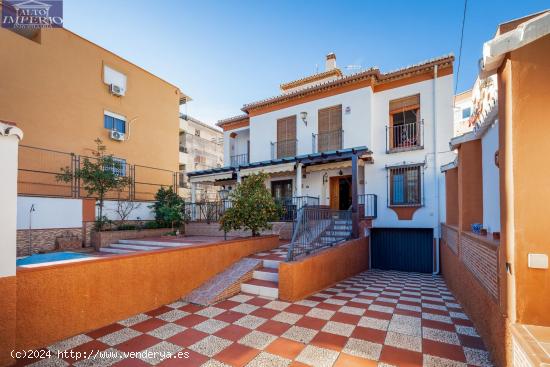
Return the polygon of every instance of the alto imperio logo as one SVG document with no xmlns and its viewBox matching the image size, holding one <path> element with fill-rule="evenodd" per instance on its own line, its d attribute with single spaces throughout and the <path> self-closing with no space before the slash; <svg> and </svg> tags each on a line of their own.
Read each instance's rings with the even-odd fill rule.
<svg viewBox="0 0 550 367">
<path fill-rule="evenodd" d="M 3 0 L 2 5 L 2 20 L 1 25 L 5 28 L 59 28 L 63 26 L 63 0 Z"/>
</svg>

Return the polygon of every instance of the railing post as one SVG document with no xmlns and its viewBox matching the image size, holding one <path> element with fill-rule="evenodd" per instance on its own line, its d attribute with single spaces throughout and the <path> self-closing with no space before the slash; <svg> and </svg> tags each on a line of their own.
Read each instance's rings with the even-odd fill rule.
<svg viewBox="0 0 550 367">
<path fill-rule="evenodd" d="M 357 154 L 353 154 L 352 157 L 352 219 L 352 238 L 358 238 L 359 236 L 358 206 L 358 158 Z"/>
<path fill-rule="evenodd" d="M 312 133 L 312 153 L 316 153 L 315 135 L 316 134 Z"/>
</svg>

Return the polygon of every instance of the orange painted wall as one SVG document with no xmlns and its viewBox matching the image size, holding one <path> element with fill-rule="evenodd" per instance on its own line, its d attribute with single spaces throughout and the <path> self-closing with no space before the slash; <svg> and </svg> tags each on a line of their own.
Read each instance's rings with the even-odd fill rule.
<svg viewBox="0 0 550 367">
<path fill-rule="evenodd" d="M 93 140 L 98 137 L 102 138 L 110 153 L 125 159 L 130 163 L 161 168 L 173 171 L 178 171 L 179 149 L 179 92 L 177 87 L 151 74 L 129 62 L 65 29 L 41 29 L 40 44 L 6 29 L 0 29 L 0 68 L 3 72 L 0 88 L 0 119 L 16 122 L 26 135 L 23 144 L 90 156 L 89 148 L 95 148 Z M 104 109 L 125 116 L 128 121 L 138 116 L 136 121 L 131 123 L 131 132 L 129 141 L 117 142 L 109 139 L 109 131 L 103 127 Z M 125 97 L 115 97 L 109 93 L 108 86 L 103 81 L 103 64 L 127 75 L 127 91 Z M 24 166 L 30 158 L 23 149 L 20 158 L 20 166 Z M 167 175 L 167 184 L 171 184 L 171 176 Z M 49 161 L 43 158 L 42 165 Z"/>
<path fill-rule="evenodd" d="M 458 153 L 459 164 L 458 171 L 458 190 L 459 220 L 458 225 L 461 230 L 470 231 L 473 223 L 483 223 L 483 202 L 482 179 L 482 154 L 481 141 L 478 139 L 461 144 Z"/>
<path fill-rule="evenodd" d="M 10 352 L 15 349 L 16 343 L 16 291 L 16 279 L 15 275 L 10 277 L 0 277 L 0 358 L 0 366 L 7 365 L 14 361 L 10 357 Z"/>
<path fill-rule="evenodd" d="M 458 168 L 454 168 L 446 171 L 445 174 L 446 198 L 446 223 L 452 225 L 458 225 Z"/>
<path fill-rule="evenodd" d="M 277 235 L 226 241 L 215 244 L 163 250 L 152 252 L 112 257 L 91 261 L 36 268 L 19 269 L 17 275 L 17 332 L 16 345 L 18 349 L 41 347 L 64 338 L 101 327 L 144 311 L 151 310 L 180 298 L 239 259 L 248 255 L 277 247 L 280 243 Z"/>
<path fill-rule="evenodd" d="M 497 366 L 508 366 L 511 359 L 511 341 L 509 332 L 509 323 L 499 306 L 480 284 L 460 260 L 458 256 L 453 253 L 443 239 L 441 241 L 441 266 L 442 274 L 448 287 L 457 298 L 472 321 L 483 340 Z"/>
<path fill-rule="evenodd" d="M 279 298 L 288 301 L 294 301 L 302 299 L 314 293 L 349 277 L 368 269 L 369 263 L 368 257 L 369 249 L 369 237 L 365 237 L 353 240 L 333 248 L 308 257 L 302 260 L 281 263 L 279 270 Z"/>
<path fill-rule="evenodd" d="M 512 88 L 512 130 L 505 133 L 511 135 L 513 156 L 505 158 L 513 160 L 513 197 L 508 198 L 513 200 L 514 230 L 516 309 L 517 322 L 531 324 L 550 326 L 550 269 L 529 269 L 527 263 L 529 253 L 542 253 L 550 256 L 550 237 L 548 233 L 548 215 L 550 204 L 550 175 L 548 171 L 548 137 L 550 133 L 550 125 L 548 121 L 548 102 L 550 98 L 550 34 L 540 39 L 511 53 L 509 57 L 511 62 L 511 82 L 507 85 Z"/>
</svg>

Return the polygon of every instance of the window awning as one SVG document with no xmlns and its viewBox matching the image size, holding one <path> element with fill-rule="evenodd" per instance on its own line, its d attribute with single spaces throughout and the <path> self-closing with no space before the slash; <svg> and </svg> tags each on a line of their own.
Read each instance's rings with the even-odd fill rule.
<svg viewBox="0 0 550 367">
<path fill-rule="evenodd" d="M 226 172 L 216 173 L 206 175 L 196 176 L 192 176 L 188 179 L 191 183 L 202 182 L 214 182 L 220 180 L 232 179 L 233 172 L 231 170 L 230 172 Z"/>
<path fill-rule="evenodd" d="M 284 164 L 281 164 L 269 166 L 257 167 L 253 168 L 243 169 L 240 172 L 241 177 L 243 177 L 261 172 L 268 173 L 266 174 L 285 172 L 293 172 L 295 167 L 295 163 L 288 163 Z"/>
</svg>

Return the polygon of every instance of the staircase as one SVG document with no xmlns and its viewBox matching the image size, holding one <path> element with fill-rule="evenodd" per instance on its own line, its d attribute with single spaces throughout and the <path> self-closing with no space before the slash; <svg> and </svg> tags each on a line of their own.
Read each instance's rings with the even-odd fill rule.
<svg viewBox="0 0 550 367">
<path fill-rule="evenodd" d="M 272 260 L 264 259 L 261 268 L 254 270 L 252 279 L 241 284 L 241 292 L 274 298 L 278 298 L 279 291 L 278 290 L 278 268 L 281 261 L 277 260 Z"/>
<path fill-rule="evenodd" d="M 146 240 L 119 240 L 118 242 L 105 247 L 102 247 L 98 250 L 103 253 L 120 254 L 125 254 L 146 251 L 156 250 L 166 248 L 182 247 L 186 243 L 173 242 L 169 242 Z"/>
<path fill-rule="evenodd" d="M 319 237 L 318 242 L 324 245 L 331 246 L 349 239 L 352 228 L 352 221 L 349 219 L 334 219 L 334 221 L 323 231 Z"/>
</svg>

